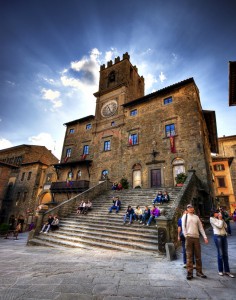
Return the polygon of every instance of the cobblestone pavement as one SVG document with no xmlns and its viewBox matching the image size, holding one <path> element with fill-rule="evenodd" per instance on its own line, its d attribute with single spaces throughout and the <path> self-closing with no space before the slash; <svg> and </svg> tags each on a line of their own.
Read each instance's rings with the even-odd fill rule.
<svg viewBox="0 0 236 300">
<path fill-rule="evenodd" d="M 49 299 L 72 300 L 76 299 L 83 300 L 116 300 L 131 299 L 135 300 L 162 299 L 235 299 L 236 295 L 236 278 L 232 279 L 226 276 L 220 277 L 217 272 L 216 255 L 216 250 L 211 236 L 212 232 L 209 228 L 208 235 L 211 243 L 202 245 L 203 271 L 209 278 L 201 279 L 195 276 L 191 281 L 186 281 L 186 271 L 183 267 L 181 251 L 178 255 L 177 260 L 169 262 L 164 256 L 146 255 L 103 250 L 60 249 L 26 246 L 27 233 L 20 234 L 17 242 L 12 238 L 6 239 L 0 238 L 0 299 L 8 300 L 21 299 Z M 231 272 L 236 275 L 236 224 L 232 224 L 232 236 L 228 237 Z"/>
</svg>

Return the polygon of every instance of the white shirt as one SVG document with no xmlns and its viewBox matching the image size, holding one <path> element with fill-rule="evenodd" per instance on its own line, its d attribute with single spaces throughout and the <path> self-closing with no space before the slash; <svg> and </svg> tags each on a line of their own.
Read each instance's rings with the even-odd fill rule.
<svg viewBox="0 0 236 300">
<path fill-rule="evenodd" d="M 199 238 L 199 230 L 205 240 L 207 237 L 204 230 L 201 222 L 198 216 L 193 214 L 187 213 L 189 214 L 185 214 L 182 218 L 182 230 L 185 237 L 188 237 Z M 185 222 L 186 218 L 187 216 L 187 222 Z"/>
<path fill-rule="evenodd" d="M 225 229 L 227 228 L 227 224 L 223 221 L 225 220 L 220 220 L 214 217 L 211 217 L 210 220 L 211 225 L 213 228 L 213 233 L 217 235 L 223 235 L 221 236 L 227 235 L 227 233 Z"/>
</svg>

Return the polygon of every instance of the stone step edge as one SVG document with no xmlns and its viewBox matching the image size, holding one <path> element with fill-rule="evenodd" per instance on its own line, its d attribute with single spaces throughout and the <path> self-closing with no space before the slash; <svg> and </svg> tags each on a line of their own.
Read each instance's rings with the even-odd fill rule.
<svg viewBox="0 0 236 300">
<path fill-rule="evenodd" d="M 74 241 L 82 243 L 99 243 L 97 242 L 104 244 L 104 245 L 109 244 L 126 247 L 137 249 L 146 249 L 153 250 L 158 249 L 158 245 L 156 242 L 156 247 L 148 246 L 138 243 L 131 243 L 123 241 L 114 241 L 110 239 L 102 239 L 95 237 L 91 237 L 92 241 L 87 236 L 86 239 L 80 238 L 72 238 L 66 237 L 68 236 L 54 234 L 53 236 L 48 233 L 47 236 L 49 237 L 53 237 L 58 239 Z M 105 240 L 105 244 L 104 242 Z M 94 241 L 95 240 L 97 241 Z"/>
<path fill-rule="evenodd" d="M 110 238 L 113 239 L 118 239 L 122 241 L 126 240 L 132 242 L 138 242 L 140 241 L 136 237 L 118 234 L 114 234 L 114 235 L 104 232 L 100 231 L 99 233 L 92 233 L 94 238 L 96 238 L 100 239 L 104 237 Z M 88 234 L 91 232 L 80 232 L 82 231 L 77 232 L 70 230 L 72 231 L 68 231 L 60 230 L 56 232 L 62 235 L 66 235 L 68 237 L 80 237 L 85 238 L 83 237 L 93 238 Z M 157 240 L 157 236 L 143 237 L 142 235 L 142 242 L 150 244 L 154 244 L 158 243 Z"/>
<path fill-rule="evenodd" d="M 92 245 L 91 247 L 95 246 L 93 245 L 100 247 L 98 248 L 114 249 L 124 251 L 125 248 L 127 252 L 128 251 L 131 249 L 133 251 L 138 251 L 149 252 L 151 251 L 155 253 L 159 253 L 157 247 L 155 248 L 139 248 L 129 247 L 129 245 L 125 245 L 121 246 L 122 245 L 116 245 L 107 243 L 85 240 L 81 243 L 71 242 L 72 241 L 69 242 L 64 239 L 56 238 L 56 240 L 54 236 L 54 238 L 50 237 L 50 235 L 45 236 L 47 237 L 44 236 L 40 239 L 50 242 L 54 242 L 58 244 L 65 244 L 69 245 L 73 247 L 77 247 L 77 243 L 79 244 Z M 36 238 L 39 239 L 39 237 Z"/>
<path fill-rule="evenodd" d="M 104 227 L 105 226 L 111 228 L 116 227 L 114 228 L 120 229 L 124 228 L 122 229 L 128 228 L 126 229 L 131 229 L 131 228 L 136 231 L 139 230 L 147 232 L 153 231 L 157 231 L 157 229 L 153 223 L 151 224 L 153 225 L 148 226 L 140 224 L 133 224 L 133 222 L 130 226 L 127 221 L 125 225 L 123 225 L 123 222 L 119 222 L 119 223 L 114 221 L 112 222 L 95 222 L 91 223 L 91 222 L 85 220 L 81 222 L 77 222 L 69 220 L 65 220 L 67 221 L 60 221 L 61 225 L 68 224 L 68 222 L 72 223 L 72 221 L 74 225 L 85 225 L 90 224 L 91 226 L 95 225 L 100 227 Z"/>
<path fill-rule="evenodd" d="M 65 231 L 67 230 L 74 231 L 80 231 L 78 232 L 85 231 L 95 231 L 94 229 L 96 229 L 96 231 L 102 231 L 101 232 L 105 231 L 110 233 L 119 234 L 123 233 L 123 234 L 127 235 L 140 237 L 145 238 L 153 237 L 153 238 L 157 237 L 157 231 L 154 232 L 150 231 L 151 232 L 143 231 L 141 232 L 136 230 L 134 231 L 128 231 L 128 229 L 129 228 L 124 228 L 127 229 L 127 230 L 122 231 L 119 231 L 108 228 L 89 227 L 79 226 L 75 228 L 74 226 L 66 225 L 62 225 L 64 226 L 60 226 L 59 230 L 61 230 L 61 229 Z M 121 229 L 124 229 L 122 226 Z"/>
</svg>

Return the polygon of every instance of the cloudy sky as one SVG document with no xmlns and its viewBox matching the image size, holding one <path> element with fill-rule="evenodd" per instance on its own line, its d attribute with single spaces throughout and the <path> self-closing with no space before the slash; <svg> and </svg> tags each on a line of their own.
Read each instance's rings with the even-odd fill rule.
<svg viewBox="0 0 236 300">
<path fill-rule="evenodd" d="M 218 136 L 236 135 L 236 107 L 228 107 L 228 61 L 236 61 L 236 0 L 122 0 L 118 1 L 96 0 L 0 0 L 0 149 L 6 148 L 22 144 L 46 145 L 59 159 L 65 132 L 64 123 L 95 113 L 95 98 L 92 94 L 98 90 L 99 69 L 100 65 L 118 56 L 122 57 L 123 53 L 129 52 L 131 63 L 138 66 L 139 73 L 145 77 L 145 95 L 193 76 L 199 89 L 203 109 L 216 111 Z"/>
</svg>

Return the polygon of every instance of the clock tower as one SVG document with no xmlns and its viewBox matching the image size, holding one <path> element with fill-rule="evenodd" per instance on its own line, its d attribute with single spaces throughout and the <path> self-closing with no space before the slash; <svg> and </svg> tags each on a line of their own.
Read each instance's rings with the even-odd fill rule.
<svg viewBox="0 0 236 300">
<path fill-rule="evenodd" d="M 143 76 L 139 76 L 137 67 L 132 65 L 130 62 L 130 57 L 128 53 L 124 53 L 122 61 L 119 57 L 115 58 L 114 64 L 112 61 L 107 62 L 107 68 L 104 64 L 100 68 L 100 73 L 99 90 L 93 95 L 97 98 L 96 105 L 96 109 L 95 118 L 97 126 L 102 125 L 109 123 L 118 121 L 123 118 L 124 110 L 122 105 L 127 103 L 133 100 L 144 96 L 144 80 Z"/>
</svg>

